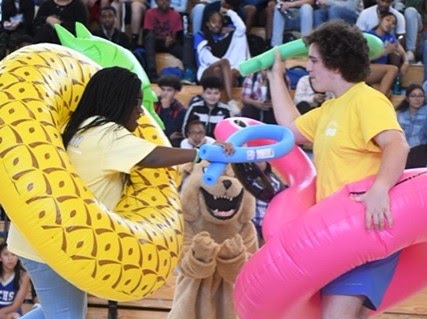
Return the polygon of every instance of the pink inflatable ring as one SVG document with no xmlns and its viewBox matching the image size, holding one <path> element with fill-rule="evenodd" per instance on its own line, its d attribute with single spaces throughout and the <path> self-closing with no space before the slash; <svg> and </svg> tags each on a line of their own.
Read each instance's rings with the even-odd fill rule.
<svg viewBox="0 0 427 319">
<path fill-rule="evenodd" d="M 257 319 L 261 318 L 278 319 L 317 319 L 321 317 L 319 290 L 330 281 L 351 269 L 364 263 L 386 257 L 397 251 L 402 250 L 395 274 L 378 313 L 395 304 L 427 286 L 427 169 L 406 170 L 396 185 L 391 191 L 391 208 L 394 219 L 394 226 L 379 232 L 366 230 L 364 218 L 365 209 L 363 205 L 350 199 L 348 193 L 365 191 L 372 184 L 373 176 L 345 186 L 339 191 L 314 205 L 315 174 L 312 164 L 299 148 L 295 147 L 287 156 L 271 161 L 272 165 L 287 181 L 289 188 L 276 195 L 269 205 L 264 223 L 265 244 L 244 266 L 236 281 L 234 299 L 236 311 L 240 319 Z M 233 117 L 218 124 L 215 132 L 218 139 L 225 139 L 238 128 Z M 253 120 L 238 118 L 239 123 L 243 121 L 250 125 L 261 124 Z M 262 146 L 263 140 L 255 141 Z"/>
</svg>

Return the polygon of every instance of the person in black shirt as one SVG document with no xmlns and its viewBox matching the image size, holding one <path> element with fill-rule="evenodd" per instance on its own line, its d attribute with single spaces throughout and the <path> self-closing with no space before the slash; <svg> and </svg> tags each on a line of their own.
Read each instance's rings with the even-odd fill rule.
<svg viewBox="0 0 427 319">
<path fill-rule="evenodd" d="M 76 35 L 75 30 L 75 23 L 79 22 L 86 26 L 87 26 L 87 10 L 81 0 L 44 0 L 41 4 L 34 21 L 34 43 L 41 43 L 45 42 L 50 43 L 61 44 L 54 28 L 54 24 L 59 24 L 74 35 Z"/>
<path fill-rule="evenodd" d="M 93 35 L 106 39 L 127 49 L 131 50 L 131 43 L 129 38 L 127 34 L 121 31 L 115 27 L 116 23 L 117 15 L 116 9 L 112 6 L 105 6 L 100 9 L 100 13 L 99 22 L 100 28 L 93 31 Z"/>
</svg>

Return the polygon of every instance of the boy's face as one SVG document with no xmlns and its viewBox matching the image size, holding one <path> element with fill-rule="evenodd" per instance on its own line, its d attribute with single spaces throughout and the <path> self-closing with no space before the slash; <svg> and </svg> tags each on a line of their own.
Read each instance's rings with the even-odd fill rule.
<svg viewBox="0 0 427 319">
<path fill-rule="evenodd" d="M 391 0 L 377 0 L 377 6 L 378 10 L 380 13 L 389 12 L 390 8 L 391 5 L 393 1 Z"/>
<path fill-rule="evenodd" d="M 323 60 L 318 49 L 317 45 L 313 43 L 309 47 L 309 56 L 308 61 L 306 67 L 310 77 L 311 84 L 314 90 L 318 92 L 322 92 L 333 91 L 334 83 L 334 76 L 337 72 L 329 69 L 324 65 Z"/>
<path fill-rule="evenodd" d="M 165 99 L 170 100 L 170 101 L 174 99 L 177 92 L 173 87 L 167 86 L 163 86 L 161 87 L 160 88 L 160 95 L 161 99 Z"/>
<path fill-rule="evenodd" d="M 215 88 L 206 88 L 203 92 L 202 96 L 206 103 L 210 106 L 212 106 L 216 104 L 220 101 L 221 93 L 221 92 L 219 89 Z"/>
<path fill-rule="evenodd" d="M 114 12 L 111 10 L 103 10 L 100 15 L 100 22 L 102 26 L 108 30 L 112 29 L 114 27 L 115 23 L 115 17 L 116 19 Z"/>
<path fill-rule="evenodd" d="M 170 0 L 156 0 L 157 8 L 158 6 L 159 10 L 163 11 L 167 11 L 170 7 Z"/>
</svg>

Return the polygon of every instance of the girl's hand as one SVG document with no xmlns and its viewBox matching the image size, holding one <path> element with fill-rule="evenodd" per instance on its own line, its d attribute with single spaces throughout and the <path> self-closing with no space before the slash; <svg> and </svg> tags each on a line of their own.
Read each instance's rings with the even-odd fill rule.
<svg viewBox="0 0 427 319">
<path fill-rule="evenodd" d="M 392 53 L 397 50 L 397 41 L 396 43 L 392 43 L 388 41 L 387 40 L 384 44 L 384 48 L 383 55 L 388 55 Z"/>
<path fill-rule="evenodd" d="M 226 142 L 217 141 L 213 144 L 219 145 L 221 146 L 226 154 L 231 155 L 235 153 L 235 149 L 233 144 Z"/>
</svg>

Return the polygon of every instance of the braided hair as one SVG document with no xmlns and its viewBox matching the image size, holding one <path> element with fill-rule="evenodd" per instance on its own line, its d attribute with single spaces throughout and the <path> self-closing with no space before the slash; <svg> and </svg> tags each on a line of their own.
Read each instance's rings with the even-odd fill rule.
<svg viewBox="0 0 427 319">
<path fill-rule="evenodd" d="M 93 127 L 100 126 L 109 122 L 113 122 L 120 126 L 124 126 L 128 120 L 135 106 L 135 100 L 142 94 L 141 89 L 141 81 L 136 74 L 126 69 L 119 67 L 111 67 L 102 69 L 95 73 L 88 83 L 85 89 L 76 109 L 72 115 L 62 135 L 65 148 L 76 133 L 85 131 Z M 98 116 L 94 120 L 80 128 L 82 122 L 94 116 Z"/>
</svg>

